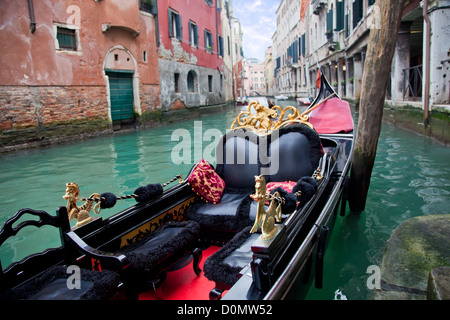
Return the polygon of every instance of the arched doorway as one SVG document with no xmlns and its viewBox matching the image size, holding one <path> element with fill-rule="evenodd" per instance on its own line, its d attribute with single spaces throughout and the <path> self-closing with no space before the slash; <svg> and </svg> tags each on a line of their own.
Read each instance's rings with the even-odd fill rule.
<svg viewBox="0 0 450 320">
<path fill-rule="evenodd" d="M 104 69 L 107 92 L 107 97 L 109 108 L 109 117 L 113 123 L 114 129 L 119 129 L 124 125 L 134 123 L 135 117 L 135 113 L 140 113 L 139 90 L 139 74 L 138 76 L 136 61 L 130 52 L 122 46 L 115 46 L 109 50 L 105 57 L 104 64 Z"/>
</svg>

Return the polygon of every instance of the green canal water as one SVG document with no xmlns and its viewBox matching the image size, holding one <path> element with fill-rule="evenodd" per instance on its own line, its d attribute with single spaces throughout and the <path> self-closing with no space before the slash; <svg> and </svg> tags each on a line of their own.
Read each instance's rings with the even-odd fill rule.
<svg viewBox="0 0 450 320">
<path fill-rule="evenodd" d="M 163 183 L 180 173 L 185 176 L 197 159 L 210 157 L 214 139 L 219 132 L 224 134 L 241 108 L 231 108 L 219 114 L 207 114 L 198 119 L 174 123 L 163 127 L 125 133 L 42 149 L 34 149 L 0 156 L 0 225 L 22 208 L 39 209 L 54 214 L 57 207 L 67 204 L 63 198 L 66 182 L 75 182 L 80 186 L 81 196 L 86 197 L 94 193 L 112 192 L 118 196 L 132 194 L 137 187 L 151 183 Z M 356 300 L 370 299 L 372 293 L 366 286 L 368 276 L 367 267 L 380 264 L 385 244 L 394 229 L 402 222 L 410 218 L 423 215 L 450 213 L 450 149 L 427 138 L 384 124 L 382 131 L 366 209 L 360 216 L 350 215 L 348 208 L 345 217 L 338 216 L 325 257 L 323 289 L 319 290 L 312 287 L 306 299 L 323 300 L 343 299 Z M 3 268 L 13 261 L 17 261 L 31 253 L 58 245 L 58 233 L 51 230 L 36 230 L 26 227 L 13 242 L 6 242 L 0 249 L 0 254 Z M 106 218 L 136 203 L 132 199 L 119 201 L 113 209 L 102 210 L 99 216 Z M 192 148 L 182 150 L 180 142 L 190 138 Z M 177 164 L 183 154 L 185 163 Z"/>
</svg>

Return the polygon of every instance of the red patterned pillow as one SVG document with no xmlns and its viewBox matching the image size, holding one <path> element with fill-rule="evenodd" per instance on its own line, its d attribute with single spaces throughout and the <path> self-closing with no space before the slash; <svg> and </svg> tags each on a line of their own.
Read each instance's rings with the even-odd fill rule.
<svg viewBox="0 0 450 320">
<path fill-rule="evenodd" d="M 188 182 L 194 192 L 208 202 L 216 204 L 220 201 L 224 191 L 225 187 L 225 182 L 203 158 L 197 165 L 188 179 Z"/>
<path fill-rule="evenodd" d="M 274 189 L 278 187 L 280 187 L 282 188 L 289 193 L 291 193 L 293 189 L 296 184 L 296 182 L 288 181 L 284 182 L 271 182 L 267 183 L 266 187 L 267 193 L 268 195 Z"/>
<path fill-rule="evenodd" d="M 296 182 L 288 181 L 284 182 L 271 182 L 267 183 L 266 188 L 266 194 L 269 195 L 271 191 L 278 187 L 280 187 L 282 188 L 289 193 L 292 193 L 292 191 L 294 187 L 296 184 Z M 266 204 L 269 205 L 270 201 L 266 201 Z"/>
</svg>

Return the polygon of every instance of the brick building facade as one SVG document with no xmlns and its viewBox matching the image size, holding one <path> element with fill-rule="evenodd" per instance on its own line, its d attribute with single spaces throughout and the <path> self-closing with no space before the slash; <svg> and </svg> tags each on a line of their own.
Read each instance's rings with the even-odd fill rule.
<svg viewBox="0 0 450 320">
<path fill-rule="evenodd" d="M 158 57 L 155 34 L 155 19 L 146 7 L 140 7 L 140 0 L 127 1 L 111 0 L 93 1 L 71 0 L 47 0 L 33 1 L 29 0 L 26 6 L 22 1 L 10 1 L 3 3 L 0 13 L 0 44 L 2 53 L 0 59 L 0 131 L 8 131 L 24 128 L 42 128 L 57 122 L 96 120 L 102 120 L 119 123 L 134 121 L 134 117 L 159 109 L 160 87 L 158 69 Z"/>
</svg>

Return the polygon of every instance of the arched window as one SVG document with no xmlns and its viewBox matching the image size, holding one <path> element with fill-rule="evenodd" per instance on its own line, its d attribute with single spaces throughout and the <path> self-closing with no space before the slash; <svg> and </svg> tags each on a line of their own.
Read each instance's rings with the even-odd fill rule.
<svg viewBox="0 0 450 320">
<path fill-rule="evenodd" d="M 193 92 L 197 91 L 197 76 L 195 72 L 196 71 L 190 70 L 187 76 L 187 82 L 188 92 Z"/>
</svg>

